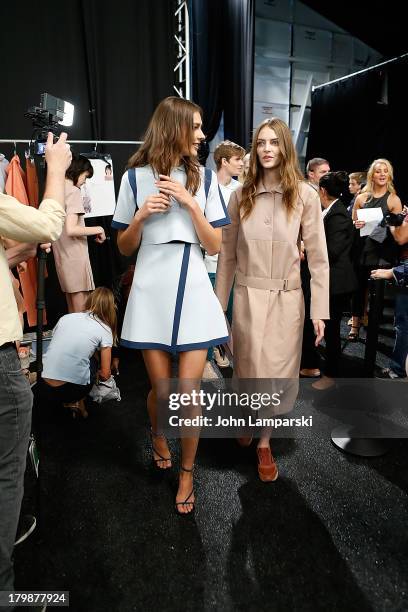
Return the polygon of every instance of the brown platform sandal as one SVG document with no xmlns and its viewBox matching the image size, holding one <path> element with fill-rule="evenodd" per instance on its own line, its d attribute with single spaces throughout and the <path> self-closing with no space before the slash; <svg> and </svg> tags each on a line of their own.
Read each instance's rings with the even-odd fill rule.
<svg viewBox="0 0 408 612">
<path fill-rule="evenodd" d="M 360 324 L 356 325 L 351 325 L 351 328 L 347 338 L 349 342 L 354 342 L 358 340 L 360 331 Z"/>
<path fill-rule="evenodd" d="M 258 465 L 258 471 L 259 477 L 262 482 L 273 482 L 277 480 L 278 476 L 278 468 L 271 453 L 271 449 L 268 447 L 257 447 Z"/>
</svg>

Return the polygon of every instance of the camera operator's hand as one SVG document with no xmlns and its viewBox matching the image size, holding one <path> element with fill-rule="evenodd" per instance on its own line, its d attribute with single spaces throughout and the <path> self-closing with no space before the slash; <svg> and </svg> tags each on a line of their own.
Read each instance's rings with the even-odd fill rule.
<svg viewBox="0 0 408 612">
<path fill-rule="evenodd" d="M 41 250 L 45 251 L 48 255 L 51 251 L 51 243 L 43 243 L 39 245 Z"/>
<path fill-rule="evenodd" d="M 106 237 L 104 229 L 101 227 L 96 228 L 101 231 L 97 234 L 96 233 L 95 242 L 102 244 L 106 239 Z"/>
<path fill-rule="evenodd" d="M 45 157 L 48 168 L 48 172 L 54 172 L 63 173 L 64 175 L 70 164 L 72 159 L 72 154 L 69 146 L 66 142 L 67 138 L 67 134 L 63 132 L 56 143 L 53 142 L 53 134 L 49 131 L 45 151 Z"/>
</svg>

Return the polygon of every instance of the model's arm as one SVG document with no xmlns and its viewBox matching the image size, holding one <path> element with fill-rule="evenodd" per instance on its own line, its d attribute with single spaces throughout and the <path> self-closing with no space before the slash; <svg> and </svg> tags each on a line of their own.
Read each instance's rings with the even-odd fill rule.
<svg viewBox="0 0 408 612">
<path fill-rule="evenodd" d="M 165 175 L 159 175 L 160 180 L 156 182 L 157 186 L 161 193 L 165 194 L 170 197 L 174 197 L 190 214 L 196 232 L 200 242 L 209 255 L 214 255 L 220 252 L 222 237 L 222 230 L 219 228 L 214 228 L 207 220 L 197 201 L 194 198 L 181 183 Z"/>
<path fill-rule="evenodd" d="M 237 244 L 240 221 L 237 193 L 233 192 L 230 198 L 228 206 L 228 212 L 231 222 L 231 224 L 223 228 L 221 249 L 218 261 L 216 279 L 215 292 L 219 300 L 224 311 L 226 311 L 230 294 L 234 281 L 237 263 Z"/>
<path fill-rule="evenodd" d="M 131 256 L 139 246 L 141 241 L 144 223 L 150 215 L 162 213 L 166 211 L 171 203 L 169 197 L 164 194 L 156 194 L 147 197 L 141 208 L 137 210 L 137 211 L 128 227 L 124 230 L 118 230 L 117 239 L 118 248 L 122 255 Z"/>
</svg>

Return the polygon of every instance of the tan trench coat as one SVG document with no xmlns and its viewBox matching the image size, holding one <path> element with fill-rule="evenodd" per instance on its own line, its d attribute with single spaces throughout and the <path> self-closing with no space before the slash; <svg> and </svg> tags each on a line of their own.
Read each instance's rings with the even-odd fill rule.
<svg viewBox="0 0 408 612">
<path fill-rule="evenodd" d="M 250 216 L 242 222 L 238 210 L 238 203 L 242 192 L 241 188 L 232 194 L 228 208 L 232 224 L 223 229 L 223 240 L 218 262 L 215 291 L 224 310 L 227 308 L 228 298 L 235 279 L 232 334 L 234 350 L 234 375 L 239 378 L 297 378 L 299 374 L 304 316 L 304 303 L 300 277 L 300 234 L 305 244 L 311 276 L 311 319 L 329 319 L 329 268 L 326 242 L 319 197 L 315 190 L 304 182 L 300 182 L 298 206 L 289 219 L 282 201 L 282 190 L 279 185 L 272 193 L 258 187 L 254 208 Z"/>
</svg>

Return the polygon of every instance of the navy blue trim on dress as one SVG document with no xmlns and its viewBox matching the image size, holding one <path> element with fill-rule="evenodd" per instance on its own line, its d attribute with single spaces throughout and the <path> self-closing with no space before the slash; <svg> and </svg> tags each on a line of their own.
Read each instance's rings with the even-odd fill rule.
<svg viewBox="0 0 408 612">
<path fill-rule="evenodd" d="M 115 229 L 121 229 L 119 230 L 126 229 L 129 227 L 129 224 L 122 223 L 114 220 L 111 223 L 111 227 Z"/>
<path fill-rule="evenodd" d="M 229 340 L 229 336 L 225 337 L 214 339 L 208 341 L 188 344 L 171 346 L 159 343 L 137 342 L 133 342 L 129 340 L 121 339 L 120 344 L 126 348 L 144 350 L 162 350 L 171 353 L 177 353 L 186 351 L 202 349 L 227 343 Z"/>
<path fill-rule="evenodd" d="M 218 186 L 218 190 L 222 206 L 224 211 L 225 217 L 229 219 L 229 217 L 223 196 L 219 184 L 217 184 Z"/>
<path fill-rule="evenodd" d="M 229 217 L 225 218 L 210 222 L 210 225 L 215 228 L 220 227 L 231 224 L 231 222 Z"/>
<path fill-rule="evenodd" d="M 183 302 L 186 282 L 189 260 L 191 248 L 191 244 L 184 244 L 184 249 L 182 263 L 181 267 L 178 287 L 176 300 L 171 343 L 172 347 L 176 347 L 180 323 L 182 306 Z"/>
<path fill-rule="evenodd" d="M 128 174 L 128 178 L 130 186 L 132 190 L 135 202 L 135 207 L 136 205 L 135 211 L 139 210 L 138 209 L 137 198 L 137 191 L 136 172 L 136 168 L 129 168 L 127 172 Z"/>
<path fill-rule="evenodd" d="M 208 168 L 204 168 L 204 172 L 205 180 L 204 184 L 205 192 L 205 196 L 207 200 L 208 196 L 208 195 L 212 180 L 212 170 Z"/>
</svg>

